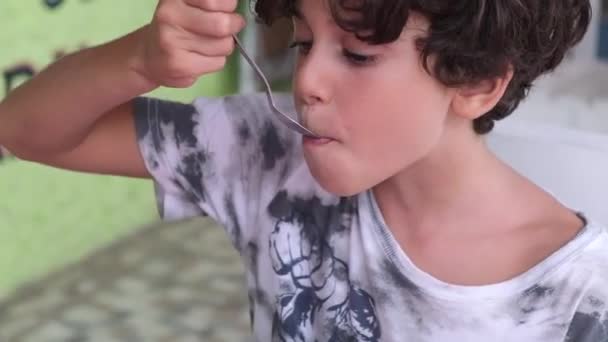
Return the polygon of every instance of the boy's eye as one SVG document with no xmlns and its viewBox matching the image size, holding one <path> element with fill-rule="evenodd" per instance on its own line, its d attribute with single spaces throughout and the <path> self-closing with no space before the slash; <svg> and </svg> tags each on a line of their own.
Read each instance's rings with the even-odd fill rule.
<svg viewBox="0 0 608 342">
<path fill-rule="evenodd" d="M 355 53 L 347 49 L 343 49 L 342 52 L 343 56 L 347 59 L 350 64 L 357 66 L 363 66 L 368 65 L 376 61 L 376 57 L 374 56 L 366 55 Z M 312 41 L 294 41 L 289 47 L 298 49 L 298 54 L 303 55 L 307 55 L 311 50 L 313 45 Z"/>
<path fill-rule="evenodd" d="M 365 55 L 352 52 L 346 49 L 343 49 L 343 55 L 352 63 L 356 65 L 364 65 L 372 63 L 376 60 L 374 56 Z"/>
<path fill-rule="evenodd" d="M 289 48 L 297 48 L 299 54 L 305 55 L 309 53 L 312 48 L 312 42 L 304 41 L 295 41 L 290 44 Z"/>
</svg>

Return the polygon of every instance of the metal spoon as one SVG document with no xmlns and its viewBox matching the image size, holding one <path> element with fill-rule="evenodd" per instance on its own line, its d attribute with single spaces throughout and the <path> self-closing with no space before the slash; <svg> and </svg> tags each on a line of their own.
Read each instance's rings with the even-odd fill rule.
<svg viewBox="0 0 608 342">
<path fill-rule="evenodd" d="M 259 77 L 264 83 L 268 101 L 274 113 L 279 120 L 289 128 L 302 135 L 317 138 L 322 138 L 303 126 L 296 120 L 283 112 L 276 107 L 272 94 L 272 91 L 269 82 L 259 67 L 255 62 L 248 54 L 243 47 L 236 35 L 232 35 L 236 46 L 241 54 L 255 71 Z"/>
</svg>

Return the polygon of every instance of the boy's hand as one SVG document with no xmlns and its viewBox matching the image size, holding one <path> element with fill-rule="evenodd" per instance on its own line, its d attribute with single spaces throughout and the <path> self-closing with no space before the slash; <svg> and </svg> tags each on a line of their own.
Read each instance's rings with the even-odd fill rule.
<svg viewBox="0 0 608 342">
<path fill-rule="evenodd" d="M 191 86 L 201 75 L 221 70 L 226 64 L 227 57 L 232 53 L 234 46 L 232 35 L 238 33 L 245 25 L 244 19 L 235 12 L 238 5 L 238 0 L 159 0 L 157 8 L 152 22 L 143 29 L 141 44 L 137 55 L 135 67 L 137 72 L 155 85 L 182 88 Z"/>
</svg>

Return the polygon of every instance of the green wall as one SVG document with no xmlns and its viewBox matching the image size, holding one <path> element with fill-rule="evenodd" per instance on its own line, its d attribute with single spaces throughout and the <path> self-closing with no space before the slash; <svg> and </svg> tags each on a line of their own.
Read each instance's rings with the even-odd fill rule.
<svg viewBox="0 0 608 342">
<path fill-rule="evenodd" d="M 20 285 L 35 280 L 53 270 L 78 260 L 84 255 L 157 218 L 150 181 L 79 174 L 14 160 L 0 161 L 0 298 L 7 296 Z M 0 69 L 4 78 L 0 92 L 0 98 L 27 78 L 30 71 L 36 72 L 63 53 L 75 51 L 84 46 L 92 46 L 113 39 L 131 31 L 149 21 L 158 0 L 1 0 L 0 7 Z M 235 63 L 231 62 L 224 72 L 204 77 L 191 89 L 158 89 L 153 95 L 187 102 L 200 95 L 217 96 L 235 91 Z"/>
</svg>

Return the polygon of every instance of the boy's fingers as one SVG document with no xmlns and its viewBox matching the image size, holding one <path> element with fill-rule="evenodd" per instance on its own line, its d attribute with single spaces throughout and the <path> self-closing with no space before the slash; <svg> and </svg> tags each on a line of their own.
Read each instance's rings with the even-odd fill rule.
<svg viewBox="0 0 608 342">
<path fill-rule="evenodd" d="M 168 56 L 166 62 L 166 74 L 164 79 L 167 81 L 172 80 L 181 80 L 191 78 L 196 78 L 201 75 L 221 70 L 226 65 L 226 56 L 216 57 L 202 56 L 195 52 L 185 51 L 185 52 Z"/>
<path fill-rule="evenodd" d="M 204 56 L 213 57 L 217 57 L 228 56 L 233 52 L 234 48 L 234 41 L 230 36 L 229 38 L 215 39 L 217 38 L 209 39 L 197 39 L 186 43 L 186 47 L 188 50 Z"/>
<path fill-rule="evenodd" d="M 194 34 L 210 37 L 216 37 L 220 38 L 229 36 L 238 33 L 245 25 L 245 20 L 239 14 L 233 13 L 218 13 L 197 10 L 184 13 L 184 19 L 183 28 Z"/>
<path fill-rule="evenodd" d="M 238 7 L 238 0 L 184 0 L 185 3 L 191 6 L 208 11 L 223 12 L 235 12 Z"/>
</svg>

